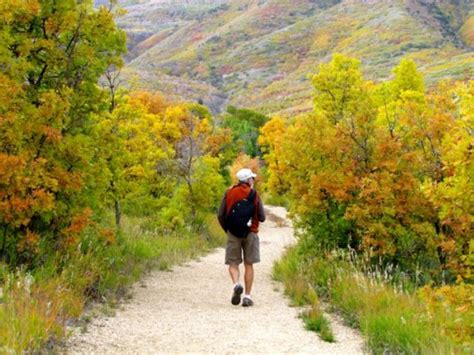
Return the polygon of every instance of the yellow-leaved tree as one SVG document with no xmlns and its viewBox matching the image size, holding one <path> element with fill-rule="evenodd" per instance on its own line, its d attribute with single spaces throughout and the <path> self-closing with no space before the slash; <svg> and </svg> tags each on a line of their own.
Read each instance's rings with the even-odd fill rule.
<svg viewBox="0 0 474 355">
<path fill-rule="evenodd" d="M 28 1 L 0 1 L 0 230 L 0 257 L 12 265 L 23 263 L 39 263 L 45 256 L 61 250 L 65 257 L 80 243 L 80 231 L 91 225 L 91 214 L 100 204 L 104 188 L 100 174 L 102 167 L 97 157 L 92 132 L 97 120 L 107 111 L 103 92 L 97 84 L 100 76 L 112 65 L 121 66 L 121 54 L 125 52 L 125 33 L 117 28 L 115 22 L 115 13 L 104 7 L 94 8 L 91 2 L 62 1 L 58 2 L 32 0 Z"/>
<path fill-rule="evenodd" d="M 286 122 L 276 116 L 261 129 L 260 141 L 269 172 L 269 187 L 274 194 L 285 193 L 290 199 L 299 224 L 306 232 L 308 245 L 313 244 L 324 248 L 345 247 L 349 246 L 366 255 L 374 262 L 392 265 L 417 278 L 420 266 L 426 271 L 424 280 L 446 281 L 455 280 L 457 276 L 470 277 L 472 262 L 473 204 L 472 167 L 473 132 L 472 123 L 472 83 L 442 83 L 426 93 L 422 75 L 417 72 L 414 62 L 404 59 L 393 71 L 394 79 L 377 85 L 364 79 L 357 60 L 335 54 L 331 62 L 320 65 L 317 73 L 311 77 L 314 87 L 314 113 L 297 116 Z"/>
</svg>

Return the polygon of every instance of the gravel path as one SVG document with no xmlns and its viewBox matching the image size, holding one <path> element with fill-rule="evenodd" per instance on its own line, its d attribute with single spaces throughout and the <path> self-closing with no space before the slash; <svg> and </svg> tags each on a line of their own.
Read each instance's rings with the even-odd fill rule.
<svg viewBox="0 0 474 355">
<path fill-rule="evenodd" d="M 180 353 L 187 352 L 210 353 L 276 353 L 349 354 L 363 354 L 363 340 L 357 332 L 343 325 L 331 315 L 331 320 L 336 339 L 336 343 L 327 343 L 320 340 L 316 333 L 306 331 L 298 315 L 299 309 L 288 307 L 288 301 L 282 294 L 282 286 L 271 279 L 272 262 L 279 258 L 285 247 L 294 242 L 293 231 L 283 208 L 269 207 L 267 211 L 268 220 L 260 227 L 261 256 L 262 262 L 255 265 L 255 278 L 253 291 L 254 307 L 231 306 L 232 284 L 224 263 L 224 249 L 219 249 L 199 260 L 174 268 L 172 272 L 154 272 L 134 286 L 132 300 L 118 311 L 114 317 L 100 317 L 93 320 L 85 333 L 75 332 L 68 341 L 67 352 L 72 354 L 81 353 Z"/>
</svg>

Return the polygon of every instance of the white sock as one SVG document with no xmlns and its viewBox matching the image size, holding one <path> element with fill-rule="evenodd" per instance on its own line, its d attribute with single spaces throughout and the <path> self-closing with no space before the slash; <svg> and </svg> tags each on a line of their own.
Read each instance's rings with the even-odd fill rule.
<svg viewBox="0 0 474 355">
<path fill-rule="evenodd" d="M 234 288 L 235 287 L 238 285 L 240 285 L 240 282 L 238 282 L 234 284 Z"/>
<path fill-rule="evenodd" d="M 244 297 L 245 298 L 251 299 L 251 295 L 249 294 L 245 294 Z"/>
</svg>

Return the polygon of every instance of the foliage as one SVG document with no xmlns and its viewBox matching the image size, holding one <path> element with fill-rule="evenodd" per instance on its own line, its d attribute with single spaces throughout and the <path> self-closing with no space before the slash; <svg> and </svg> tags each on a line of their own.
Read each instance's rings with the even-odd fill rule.
<svg viewBox="0 0 474 355">
<path fill-rule="evenodd" d="M 460 31 L 461 35 L 464 40 L 464 42 L 468 45 L 472 47 L 474 44 L 474 14 L 471 14 L 470 16 L 462 27 Z"/>
<path fill-rule="evenodd" d="M 282 194 L 287 190 L 287 186 L 280 175 L 278 173 L 282 164 L 280 156 L 281 156 L 282 140 L 286 127 L 285 121 L 280 116 L 275 116 L 262 127 L 260 131 L 261 133 L 258 138 L 258 142 L 261 147 L 264 159 L 268 168 L 267 171 L 267 177 L 266 184 L 270 190 L 277 194 Z"/>
<path fill-rule="evenodd" d="M 225 140 L 214 138 L 213 120 L 206 107 L 195 104 L 169 104 L 162 96 L 145 92 L 115 92 L 110 103 L 102 89 L 97 86 L 98 77 L 113 67 L 120 67 L 125 41 L 124 33 L 115 28 L 114 14 L 104 7 L 94 10 L 89 3 L 79 4 L 68 2 L 59 4 L 34 2 L 15 7 L 6 7 L 2 13 L 2 53 L 0 81 L 3 94 L 0 98 L 2 117 L 0 123 L 1 145 L 0 183 L 2 188 L 0 196 L 0 253 L 10 265 L 40 265 L 45 256 L 59 250 L 69 252 L 81 243 L 81 233 L 110 208 L 114 208 L 118 228 L 122 212 L 141 216 L 154 214 L 175 204 L 176 220 L 192 224 L 197 215 L 210 211 L 216 199 L 216 191 L 222 189 L 219 154 Z M 164 219 L 174 220 L 161 211 Z"/>
<path fill-rule="evenodd" d="M 325 248 L 343 248 L 349 245 L 360 253 L 368 256 L 369 262 L 397 266 L 419 282 L 436 281 L 454 281 L 459 276 L 466 279 L 471 279 L 473 222 L 472 135 L 472 83 L 440 83 L 438 87 L 426 93 L 422 78 L 412 61 L 404 60 L 393 70 L 394 80 L 377 85 L 363 79 L 359 61 L 336 54 L 330 63 L 320 65 L 319 71 L 312 78 L 315 89 L 314 112 L 296 117 L 289 125 L 275 117 L 262 128 L 260 140 L 264 147 L 270 178 L 270 191 L 276 194 L 286 191 L 299 225 L 314 239 L 314 243 Z"/>
<path fill-rule="evenodd" d="M 153 214 L 164 208 L 168 208 L 170 212 L 160 211 L 164 218 L 171 221 L 166 214 L 175 212 L 175 222 L 179 225 L 179 215 L 189 215 L 185 209 L 180 211 L 181 206 L 189 205 L 191 216 L 195 216 L 198 209 L 208 211 L 216 197 L 209 189 L 218 189 L 222 187 L 221 177 L 219 173 L 220 164 L 219 155 L 222 145 L 226 143 L 211 131 L 212 118 L 204 106 L 193 104 L 168 104 L 161 95 L 144 92 L 131 92 L 123 97 L 107 120 L 102 120 L 100 133 L 111 144 L 103 148 L 103 158 L 107 163 L 110 173 L 110 200 L 121 203 L 126 213 L 138 215 Z M 173 198 L 178 199 L 176 208 L 170 210 Z M 211 187 L 205 188 L 207 178 L 212 183 Z M 203 191 L 209 194 L 204 196 Z"/>
<path fill-rule="evenodd" d="M 80 315 L 86 302 L 123 295 L 127 286 L 157 259 L 162 268 L 216 245 L 217 228 L 209 215 L 215 210 L 225 179 L 220 175 L 222 146 L 226 144 L 222 131 L 215 127 L 209 110 L 202 105 L 187 103 L 171 103 L 158 94 L 117 90 L 115 76 L 122 65 L 121 55 L 125 50 L 125 33 L 116 27 L 115 19 L 120 13 L 102 6 L 94 8 L 91 1 L 14 1 L 0 2 L 0 291 L 0 348 L 5 351 L 26 352 L 42 350 L 48 340 L 62 336 L 64 324 Z M 125 230 L 129 228 L 122 221 L 133 217 L 141 224 L 138 236 Z M 107 88 L 98 86 L 100 77 L 109 80 Z M 115 229 L 108 219 L 112 209 L 115 213 Z"/>
<path fill-rule="evenodd" d="M 474 335 L 472 325 L 474 318 L 472 310 L 474 309 L 474 301 L 472 294 L 474 290 L 472 285 L 461 282 L 455 285 L 445 285 L 438 288 L 434 288 L 430 286 L 426 286 L 418 290 L 418 297 L 423 303 L 430 314 L 435 314 L 439 318 L 438 322 L 444 326 L 443 334 L 448 334 L 457 342 L 461 344 L 466 344 L 466 349 L 470 346 Z"/>
<path fill-rule="evenodd" d="M 34 0 L 28 1 L 1 2 L 0 7 L 0 85 L 1 89 L 0 106 L 1 117 L 0 124 L 0 215 L 1 244 L 0 256 L 12 265 L 24 263 L 38 263 L 42 257 L 59 248 L 66 252 L 79 243 L 79 233 L 89 225 L 91 208 L 96 209 L 100 202 L 104 181 L 101 176 L 102 165 L 97 159 L 95 145 L 92 132 L 100 114 L 106 111 L 102 92 L 96 84 L 100 76 L 111 65 L 121 66 L 121 55 L 125 50 L 125 33 L 115 27 L 115 15 L 104 7 L 94 10 L 90 2 L 65 1 L 60 3 Z M 85 188 L 92 185 L 97 188 Z"/>
<path fill-rule="evenodd" d="M 239 170 L 243 168 L 249 168 L 258 176 L 254 179 L 256 184 L 262 181 L 262 177 L 260 171 L 260 166 L 258 158 L 252 158 L 244 153 L 240 153 L 237 157 L 230 168 L 230 174 L 233 184 L 239 183 L 238 182 L 236 175 Z"/>
<path fill-rule="evenodd" d="M 33 249 L 40 261 L 34 264 L 22 259 L 24 266 L 33 270 L 29 273 L 21 271 L 16 275 L 7 271 L 16 265 L 15 259 L 7 259 L 9 265 L 2 280 L 4 300 L 0 307 L 1 346 L 20 352 L 42 348 L 49 339 L 62 337 L 65 323 L 80 316 L 85 303 L 94 299 L 114 299 L 124 294 L 126 287 L 146 269 L 156 264 L 161 268 L 167 268 L 186 257 L 192 257 L 213 246 L 222 245 L 223 235 L 212 214 L 224 187 L 224 178 L 220 175 L 219 140 L 213 140 L 210 115 L 204 107 L 193 104 L 168 104 L 159 96 L 144 92 L 134 92 L 121 95 L 113 112 L 107 113 L 83 136 L 97 142 L 93 159 L 102 170 L 96 173 L 97 180 L 77 187 L 88 192 L 86 196 L 100 196 L 101 200 L 89 200 L 91 207 L 73 216 L 70 224 L 58 235 L 51 231 L 50 238 L 65 238 L 67 244 L 54 244 L 28 231 L 11 252 L 20 256 L 32 251 L 32 243 L 37 243 L 46 249 Z M 108 227 L 102 227 L 98 220 L 103 220 L 107 210 L 115 204 L 115 219 L 117 224 L 117 203 L 124 208 L 126 224 L 120 223 L 121 232 Z M 13 181 L 20 168 L 10 166 L 1 173 Z M 126 222 L 134 216 L 134 224 L 143 224 L 138 231 Z M 23 282 L 34 282 L 34 292 L 21 286 Z M 72 198 L 66 208 L 75 209 L 78 202 Z M 20 188 L 25 180 L 18 180 L 16 187 Z M 57 207 L 53 205 L 48 207 L 55 213 Z"/>
<path fill-rule="evenodd" d="M 259 147 L 257 143 L 259 128 L 264 125 L 268 118 L 264 115 L 248 109 L 238 109 L 232 106 L 229 106 L 226 113 L 223 116 L 223 126 L 231 129 L 234 144 L 237 151 L 242 152 L 252 157 L 255 157 L 261 155 Z"/>
</svg>

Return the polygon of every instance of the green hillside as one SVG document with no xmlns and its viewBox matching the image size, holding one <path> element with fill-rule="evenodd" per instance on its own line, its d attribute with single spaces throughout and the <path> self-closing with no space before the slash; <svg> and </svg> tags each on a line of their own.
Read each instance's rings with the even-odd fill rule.
<svg viewBox="0 0 474 355">
<path fill-rule="evenodd" d="M 369 78 L 389 78 L 391 69 L 405 56 L 414 59 L 430 83 L 446 77 L 461 78 L 472 77 L 474 72 L 474 5 L 467 0 L 459 1 L 403 1 L 349 0 L 345 1 L 283 0 L 176 1 L 171 4 L 166 1 L 142 1 L 122 3 L 128 12 L 119 22 L 129 35 L 128 63 L 124 73 L 136 85 L 171 93 L 174 97 L 195 100 L 201 99 L 216 113 L 228 104 L 255 108 L 265 113 L 305 111 L 311 107 L 311 87 L 306 75 L 314 71 L 318 63 L 328 61 L 335 51 L 362 59 L 364 71 Z"/>
</svg>

